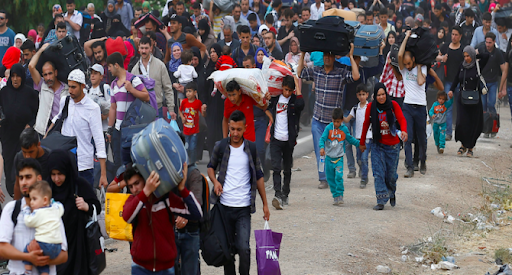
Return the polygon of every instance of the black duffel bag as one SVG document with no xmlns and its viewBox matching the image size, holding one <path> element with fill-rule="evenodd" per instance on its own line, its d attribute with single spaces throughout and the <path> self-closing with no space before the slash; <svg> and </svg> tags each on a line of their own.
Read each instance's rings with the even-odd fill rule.
<svg viewBox="0 0 512 275">
<path fill-rule="evenodd" d="M 203 259 L 208 265 L 218 267 L 234 262 L 234 247 L 233 240 L 228 236 L 224 214 L 224 206 L 218 201 L 211 210 L 210 213 L 210 224 L 208 232 L 201 232 L 200 241 L 201 254 Z"/>
<path fill-rule="evenodd" d="M 408 39 L 406 47 L 406 50 L 411 52 L 415 58 L 415 63 L 430 66 L 435 60 L 438 55 L 438 50 L 435 37 L 430 33 L 428 29 L 421 27 L 412 30 L 411 36 Z"/>
<path fill-rule="evenodd" d="M 300 50 L 303 52 L 311 52 L 315 51 L 326 52 L 330 52 L 334 54 L 344 56 L 348 54 L 350 50 L 350 45 L 354 40 L 354 29 L 352 26 L 345 24 L 344 19 L 338 16 L 327 16 L 321 18 L 318 20 L 309 20 L 300 26 L 299 25 L 300 39 Z"/>
</svg>

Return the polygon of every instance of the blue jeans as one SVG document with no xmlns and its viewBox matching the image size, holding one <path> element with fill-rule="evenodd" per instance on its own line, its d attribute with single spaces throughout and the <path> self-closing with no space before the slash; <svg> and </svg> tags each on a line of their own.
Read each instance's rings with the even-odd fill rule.
<svg viewBox="0 0 512 275">
<path fill-rule="evenodd" d="M 360 168 L 361 172 L 361 179 L 363 179 L 367 180 L 368 178 L 368 156 L 371 149 L 371 140 L 370 140 L 366 142 L 366 149 L 363 153 L 359 148 L 356 149 L 357 153 L 357 162 Z"/>
<path fill-rule="evenodd" d="M 250 268 L 250 246 L 249 242 L 251 233 L 251 219 L 250 206 L 244 207 L 233 207 L 223 206 L 224 210 L 224 218 L 226 222 L 226 233 L 233 240 L 240 259 L 239 268 L 239 275 L 248 275 Z M 224 266 L 224 275 L 236 275 L 235 265 L 234 261 Z"/>
<path fill-rule="evenodd" d="M 409 169 L 413 169 L 413 163 L 412 142 L 416 134 L 418 138 L 414 140 L 417 141 L 419 150 L 419 160 L 423 162 L 426 160 L 426 107 L 418 105 L 412 105 L 404 103 L 403 106 L 403 113 L 405 118 L 407 122 L 407 131 L 409 138 L 405 144 L 405 148 L 406 164 Z M 373 156 L 372 159 L 373 162 Z"/>
<path fill-rule="evenodd" d="M 177 249 L 177 255 L 175 263 L 175 266 L 177 266 L 179 262 L 181 255 L 181 262 L 180 267 L 181 275 L 197 275 L 199 267 L 199 253 L 200 243 L 199 230 L 194 231 L 187 231 L 182 233 L 178 232 L 175 232 L 175 241 Z"/>
<path fill-rule="evenodd" d="M 37 241 L 44 255 L 50 257 L 50 259 L 55 259 L 60 254 L 61 250 L 61 244 L 57 244 L 45 243 Z M 39 274 L 44 273 L 49 273 L 49 266 L 47 265 L 45 266 L 38 266 L 36 267 L 39 273 Z M 33 265 L 32 263 L 27 261 L 22 262 L 26 265 Z M 28 253 L 27 245 L 24 250 L 25 253 Z"/>
<path fill-rule="evenodd" d="M 446 114 L 446 135 L 452 136 L 453 124 L 453 110 L 455 103 L 454 103 L 447 109 Z M 445 92 L 447 93 L 449 92 L 451 87 L 453 83 L 448 81 L 444 83 Z M 458 85 L 454 90 L 453 92 L 454 102 L 456 102 L 459 94 L 459 90 Z"/>
<path fill-rule="evenodd" d="M 398 144 L 392 146 L 379 143 L 371 143 L 371 154 L 372 168 L 377 201 L 378 204 L 386 204 L 389 199 L 395 197 L 396 187 L 396 182 L 398 178 L 397 169 L 399 159 L 400 145 Z"/>
<path fill-rule="evenodd" d="M 319 146 L 319 141 L 325 129 L 328 124 L 320 122 L 314 118 L 312 119 L 311 128 L 312 135 L 313 137 L 314 149 L 316 157 L 317 165 L 317 169 L 320 160 L 320 156 L 319 151 L 320 151 Z M 325 172 L 318 172 L 319 180 L 320 181 L 326 181 L 326 179 Z"/>
<path fill-rule="evenodd" d="M 197 143 L 197 135 L 199 134 L 195 134 L 191 135 L 185 135 L 185 141 L 187 145 L 188 160 L 188 164 L 194 164 L 195 162 L 195 150 Z"/>
<path fill-rule="evenodd" d="M 169 269 L 158 271 L 153 272 L 153 271 L 148 270 L 141 266 L 133 262 L 132 261 L 131 269 L 132 275 L 175 275 L 174 268 L 175 267 L 173 267 Z"/>
<path fill-rule="evenodd" d="M 255 131 L 255 140 L 257 152 L 258 156 L 263 167 L 265 167 L 264 162 L 265 164 L 265 152 L 266 148 L 265 139 L 266 132 L 268 125 L 268 123 L 266 119 L 258 119 L 254 121 Z"/>
<path fill-rule="evenodd" d="M 88 170 L 80 171 L 78 173 L 79 177 L 80 177 L 84 178 L 93 188 L 94 180 L 94 169 L 86 169 Z"/>
<path fill-rule="evenodd" d="M 487 83 L 488 91 L 486 95 L 482 94 L 482 98 L 483 112 L 496 113 L 496 107 L 495 109 L 496 102 L 496 98 L 498 87 L 498 82 L 495 82 L 491 83 Z"/>
<path fill-rule="evenodd" d="M 349 169 L 349 172 L 354 172 L 356 171 L 354 155 L 353 154 L 353 145 L 347 142 L 345 142 L 345 154 L 347 161 L 347 165 Z M 353 136 L 355 131 L 355 118 L 352 118 L 350 122 L 348 123 L 344 123 L 345 125 L 348 129 L 349 133 Z M 344 117 L 348 116 L 351 110 L 344 110 Z"/>
</svg>

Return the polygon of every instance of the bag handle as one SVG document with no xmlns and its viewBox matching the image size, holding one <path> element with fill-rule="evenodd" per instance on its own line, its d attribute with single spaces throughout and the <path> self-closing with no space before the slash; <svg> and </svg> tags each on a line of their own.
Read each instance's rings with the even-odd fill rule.
<svg viewBox="0 0 512 275">
<path fill-rule="evenodd" d="M 106 200 L 106 194 L 105 190 L 103 186 L 101 186 L 100 191 L 100 203 L 103 202 L 103 204 Z"/>
<path fill-rule="evenodd" d="M 482 94 L 487 94 L 488 89 L 485 81 L 480 71 L 480 68 L 478 60 L 476 60 L 477 72 L 482 83 L 483 83 L 484 87 L 482 90 Z"/>
<path fill-rule="evenodd" d="M 91 218 L 92 223 L 93 222 L 97 222 L 98 221 L 97 216 L 96 209 L 94 204 L 92 204 L 93 208 L 93 214 Z"/>
<path fill-rule="evenodd" d="M 269 224 L 267 220 L 265 221 L 264 230 L 270 230 Z"/>
</svg>

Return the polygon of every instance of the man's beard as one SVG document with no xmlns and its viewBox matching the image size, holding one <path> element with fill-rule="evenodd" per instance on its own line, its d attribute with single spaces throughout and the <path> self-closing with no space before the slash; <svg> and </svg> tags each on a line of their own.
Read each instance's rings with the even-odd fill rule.
<svg viewBox="0 0 512 275">
<path fill-rule="evenodd" d="M 0 27 L 3 27 L 7 24 L 5 23 L 1 24 L 0 23 Z"/>
</svg>

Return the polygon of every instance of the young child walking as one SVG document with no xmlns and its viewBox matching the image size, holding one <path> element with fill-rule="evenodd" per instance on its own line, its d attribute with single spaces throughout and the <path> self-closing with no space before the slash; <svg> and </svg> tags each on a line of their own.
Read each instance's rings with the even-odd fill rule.
<svg viewBox="0 0 512 275">
<path fill-rule="evenodd" d="M 345 123 L 349 123 L 352 118 L 355 118 L 355 139 L 361 139 L 362 131 L 365 118 L 366 110 L 368 105 L 367 101 L 369 94 L 364 83 L 360 83 L 356 88 L 357 93 L 356 95 L 360 102 L 355 106 L 352 109 L 349 115 L 343 119 Z M 368 157 L 370 150 L 369 144 L 372 140 L 372 134 L 371 129 L 369 129 L 366 136 L 366 150 L 363 152 L 357 149 L 357 162 L 360 169 L 359 173 L 361 178 L 360 185 L 361 189 L 365 188 L 368 182 Z"/>
<path fill-rule="evenodd" d="M 345 142 L 348 142 L 356 147 L 359 141 L 352 136 L 350 134 L 347 127 L 343 123 L 343 111 L 339 108 L 334 108 L 332 115 L 332 121 L 325 129 L 319 141 L 320 155 L 325 158 L 325 172 L 327 181 L 334 199 L 333 205 L 340 206 L 344 203 L 343 198 L 344 189 L 343 180 L 343 161 Z"/>
<path fill-rule="evenodd" d="M 35 228 L 35 235 L 34 240 L 27 244 L 24 250 L 25 254 L 29 252 L 29 246 L 34 245 L 36 241 L 44 255 L 54 259 L 59 255 L 61 251 L 62 237 L 60 231 L 61 218 L 64 213 L 64 206 L 59 202 L 52 201 L 52 190 L 47 181 L 38 181 L 29 188 L 30 206 L 26 206 L 23 210 L 24 214 L 24 222 L 27 227 Z M 49 265 L 36 267 L 40 275 L 49 275 Z M 25 274 L 31 275 L 33 267 L 32 262 L 23 261 L 25 265 Z"/>
<path fill-rule="evenodd" d="M 440 90 L 437 94 L 437 100 L 432 106 L 429 112 L 432 121 L 431 122 L 433 126 L 433 133 L 437 150 L 439 154 L 443 154 L 445 146 L 446 118 L 446 112 L 449 107 L 453 105 L 453 97 L 448 100 L 448 96 L 446 92 Z"/>
<path fill-rule="evenodd" d="M 197 142 L 197 135 L 199 132 L 199 116 L 200 112 L 203 116 L 206 110 L 206 105 L 201 102 L 197 97 L 197 84 L 194 82 L 189 82 L 185 87 L 186 94 L 186 98 L 182 100 L 179 109 L 179 115 L 182 121 L 183 125 L 183 133 L 185 136 L 185 138 L 189 160 L 188 163 L 192 164 L 195 163 L 195 149 Z"/>
<path fill-rule="evenodd" d="M 182 64 L 178 66 L 178 68 L 176 72 L 174 72 L 174 77 L 178 78 L 178 82 L 184 87 L 189 83 L 193 81 L 193 79 L 198 77 L 194 67 L 191 65 L 192 57 L 193 59 L 193 54 L 190 50 L 186 50 L 182 52 L 181 57 Z M 184 99 L 185 95 L 181 93 L 178 94 L 179 99 Z"/>
<path fill-rule="evenodd" d="M 298 78 L 288 75 L 283 78 L 282 87 L 283 91 L 281 95 L 276 97 L 270 98 L 269 110 L 272 114 L 273 123 L 270 130 L 270 148 L 275 196 L 272 201 L 272 205 L 278 210 L 282 210 L 284 205 L 288 205 L 288 198 L 290 191 L 291 171 L 293 160 L 293 152 L 298 134 L 299 130 L 299 118 L 304 106 L 304 101 L 302 97 Z M 283 171 L 283 181 L 281 177 L 281 171 Z M 266 96 L 269 100 L 270 95 Z M 296 90 L 296 94 L 292 93 Z"/>
</svg>

